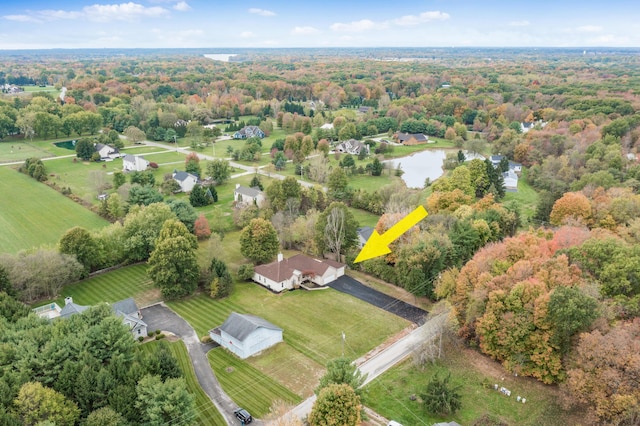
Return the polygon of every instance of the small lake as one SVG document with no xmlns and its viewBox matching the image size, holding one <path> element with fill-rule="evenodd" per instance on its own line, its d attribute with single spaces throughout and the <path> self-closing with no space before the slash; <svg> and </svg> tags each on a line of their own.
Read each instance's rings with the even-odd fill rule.
<svg viewBox="0 0 640 426">
<path fill-rule="evenodd" d="M 225 62 L 229 62 L 231 57 L 237 56 L 239 54 L 228 54 L 224 53 L 226 54 L 204 54 L 204 58 L 205 57 L 209 59 L 221 61 Z"/>
<path fill-rule="evenodd" d="M 395 169 L 399 163 L 403 173 L 402 178 L 408 187 L 413 188 L 423 188 L 425 180 L 428 177 L 432 182 L 442 176 L 444 172 L 442 168 L 446 155 L 446 151 L 441 149 L 430 149 L 415 153 L 408 156 L 382 162 L 389 164 L 391 168 Z"/>
<path fill-rule="evenodd" d="M 70 141 L 56 142 L 55 141 L 54 145 L 60 148 L 62 148 L 75 151 L 75 148 L 76 140 L 68 140 Z"/>
</svg>

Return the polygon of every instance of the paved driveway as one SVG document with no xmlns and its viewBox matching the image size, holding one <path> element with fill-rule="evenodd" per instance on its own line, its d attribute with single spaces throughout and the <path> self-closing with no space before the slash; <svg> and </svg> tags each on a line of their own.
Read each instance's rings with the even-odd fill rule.
<svg viewBox="0 0 640 426">
<path fill-rule="evenodd" d="M 182 318 L 164 304 L 156 304 L 142 309 L 143 320 L 147 323 L 149 331 L 161 330 L 169 331 L 180 337 L 185 343 L 199 384 L 212 401 L 218 410 L 225 418 L 228 424 L 239 424 L 232 412 L 237 406 L 222 389 L 209 364 L 206 353 L 211 349 L 211 345 L 205 345 L 200 342 L 194 329 Z"/>
<path fill-rule="evenodd" d="M 344 275 L 328 285 L 337 290 L 348 294 L 410 321 L 418 325 L 424 324 L 427 311 L 390 296 L 364 285 L 350 276 Z"/>
</svg>

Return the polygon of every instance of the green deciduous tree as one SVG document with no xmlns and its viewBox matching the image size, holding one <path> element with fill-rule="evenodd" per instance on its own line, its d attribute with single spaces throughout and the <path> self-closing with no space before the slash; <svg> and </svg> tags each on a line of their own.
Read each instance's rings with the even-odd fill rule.
<svg viewBox="0 0 640 426">
<path fill-rule="evenodd" d="M 83 424 L 86 426 L 119 426 L 127 424 L 127 423 L 123 416 L 110 407 L 109 406 L 103 407 L 91 412 Z"/>
<path fill-rule="evenodd" d="M 156 244 L 156 240 L 159 235 L 165 221 L 169 219 L 178 219 L 171 210 L 169 206 L 163 203 L 155 203 L 148 206 L 136 206 L 130 210 L 125 219 L 123 240 L 126 259 L 130 262 L 146 260 L 154 249 Z"/>
<path fill-rule="evenodd" d="M 208 162 L 206 168 L 208 177 L 210 177 L 219 185 L 223 184 L 230 176 L 231 172 L 229 161 L 222 159 L 215 159 L 215 160 Z"/>
<path fill-rule="evenodd" d="M 271 223 L 261 218 L 257 218 L 251 220 L 247 226 L 241 232 L 240 237 L 241 253 L 253 262 L 259 264 L 271 262 L 275 259 L 279 249 L 279 243 L 276 230 Z"/>
<path fill-rule="evenodd" d="M 73 426 L 78 419 L 80 414 L 79 410 L 75 403 L 66 399 L 64 395 L 44 386 L 38 382 L 26 382 L 20 389 L 18 396 L 14 402 L 17 412 L 24 424 L 29 425 L 34 425 L 44 421 L 52 421 L 55 425 L 62 426 Z"/>
<path fill-rule="evenodd" d="M 82 138 L 77 141 L 75 147 L 77 157 L 82 159 L 86 161 L 90 160 L 95 151 L 94 143 L 92 139 L 86 138 Z"/>
<path fill-rule="evenodd" d="M 86 276 L 96 268 L 98 257 L 98 248 L 90 232 L 80 226 L 72 228 L 63 235 L 58 244 L 59 251 L 64 254 L 74 255 L 84 268 L 84 276 Z"/>
<path fill-rule="evenodd" d="M 179 220 L 175 219 L 165 221 L 157 240 L 155 248 L 149 258 L 147 271 L 154 284 L 159 287 L 164 298 L 178 298 L 190 294 L 196 289 L 199 275 L 196 250 L 197 246 L 197 240 Z"/>
<path fill-rule="evenodd" d="M 233 281 L 226 264 L 221 260 L 214 257 L 208 269 L 209 273 L 210 295 L 215 298 L 221 298 L 229 296 L 232 289 Z"/>
<path fill-rule="evenodd" d="M 571 338 L 575 333 L 586 330 L 598 316 L 598 305 L 596 300 L 589 296 L 579 289 L 571 287 L 560 286 L 554 289 L 551 294 L 548 306 L 548 313 L 549 323 L 554 327 L 553 343 L 559 346 L 564 354 L 569 348 Z"/>
<path fill-rule="evenodd" d="M 187 201 L 183 199 L 172 199 L 167 202 L 172 212 L 174 212 L 179 220 L 186 226 L 190 233 L 194 233 L 194 225 L 198 215 L 192 205 Z"/>
<path fill-rule="evenodd" d="M 308 419 L 310 426 L 329 426 L 333 425 L 350 426 L 360 425 L 361 421 L 361 405 L 360 398 L 350 386 L 345 384 L 331 384 L 321 390 L 314 404 Z"/>
<path fill-rule="evenodd" d="M 358 224 L 352 213 L 344 203 L 338 202 L 334 202 L 321 214 L 316 225 L 316 232 L 315 237 L 317 246 L 322 254 L 327 250 L 331 251 L 336 256 L 336 260 L 340 261 L 340 256 L 356 244 Z"/>
<path fill-rule="evenodd" d="M 138 128 L 134 126 L 130 126 L 125 129 L 123 133 L 133 144 L 137 144 L 145 140 L 146 139 L 146 135 L 143 131 Z"/>
</svg>

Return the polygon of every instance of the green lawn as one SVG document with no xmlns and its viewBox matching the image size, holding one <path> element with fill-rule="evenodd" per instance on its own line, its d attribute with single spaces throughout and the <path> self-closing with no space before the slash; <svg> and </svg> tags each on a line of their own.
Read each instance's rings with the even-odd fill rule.
<svg viewBox="0 0 640 426">
<path fill-rule="evenodd" d="M 501 377 L 499 369 L 483 371 L 467 358 L 468 349 L 455 354 L 452 348 L 448 359 L 427 365 L 423 371 L 414 367 L 411 358 L 396 366 L 366 386 L 365 404 L 380 414 L 403 424 L 433 424 L 439 422 L 455 421 L 463 425 L 471 424 L 481 416 L 490 413 L 496 425 L 498 420 L 511 425 L 564 425 L 573 423 L 567 421 L 557 399 L 555 389 L 530 379 L 510 376 Z M 451 374 L 450 384 L 461 386 L 461 409 L 453 415 L 441 417 L 430 414 L 425 410 L 420 398 L 427 383 L 437 372 L 442 378 L 447 374 Z M 511 398 L 493 389 L 495 382 L 512 391 Z M 526 404 L 516 401 L 518 395 L 527 398 Z M 412 401 L 412 395 L 418 398 Z"/>
<path fill-rule="evenodd" d="M 154 288 L 151 280 L 146 274 L 146 265 L 139 264 L 121 268 L 89 278 L 80 282 L 65 286 L 57 302 L 63 307 L 65 296 L 72 296 L 75 303 L 82 305 L 95 305 L 104 302 L 112 303 L 132 296 L 140 307 L 159 301 L 159 292 Z"/>
<path fill-rule="evenodd" d="M 0 205 L 0 252 L 16 253 L 21 250 L 41 246 L 54 245 L 66 231 L 75 226 L 79 226 L 92 230 L 98 229 L 108 224 L 105 220 L 42 183 L 38 182 L 26 175 L 19 173 L 15 169 L 7 167 L 0 167 L 0 191 L 4 200 Z"/>
<path fill-rule="evenodd" d="M 522 215 L 522 221 L 525 225 L 528 221 L 535 213 L 538 201 L 538 194 L 533 187 L 531 187 L 526 178 L 526 170 L 523 170 L 521 178 L 518 181 L 518 192 L 507 192 L 504 198 L 505 202 L 513 200 L 517 202 L 520 207 L 520 211 Z"/>
<path fill-rule="evenodd" d="M 301 398 L 265 374 L 221 348 L 215 348 L 208 353 L 209 362 L 217 378 L 224 390 L 234 401 L 237 405 L 243 407 L 254 416 L 260 418 L 269 413 L 269 409 L 275 401 L 281 400 L 294 405 L 300 402 Z M 280 360 L 281 365 L 284 360 Z"/>
<path fill-rule="evenodd" d="M 52 155 L 50 152 L 41 148 L 36 145 L 22 139 L 14 141 L 6 141 L 0 142 L 0 163 L 16 162 L 23 161 L 27 158 L 33 157 L 40 158 L 48 157 Z"/>
<path fill-rule="evenodd" d="M 353 214 L 360 227 L 366 226 L 375 227 L 379 219 L 379 216 L 364 210 L 348 207 Z"/>
<path fill-rule="evenodd" d="M 209 425 L 213 426 L 220 425 L 226 425 L 225 419 L 218 411 L 213 403 L 200 386 L 195 375 L 191 361 L 184 343 L 182 341 L 170 342 L 162 341 L 152 341 L 138 346 L 139 350 L 149 353 L 155 350 L 158 345 L 165 345 L 170 350 L 173 356 L 177 359 L 187 384 L 188 391 L 195 396 L 196 415 L 195 424 L 200 425 Z"/>
</svg>

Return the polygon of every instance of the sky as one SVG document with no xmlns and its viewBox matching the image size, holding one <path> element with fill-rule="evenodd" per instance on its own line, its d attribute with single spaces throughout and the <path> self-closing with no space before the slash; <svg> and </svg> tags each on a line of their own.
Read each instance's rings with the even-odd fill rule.
<svg viewBox="0 0 640 426">
<path fill-rule="evenodd" d="M 548 0 L 526 1 L 500 0 L 298 0 L 294 1 L 194 0 L 134 0 L 127 2 L 100 0 L 0 0 L 0 49 L 97 48 L 207 48 L 334 47 L 640 47 L 640 5 L 637 0 Z"/>
</svg>

